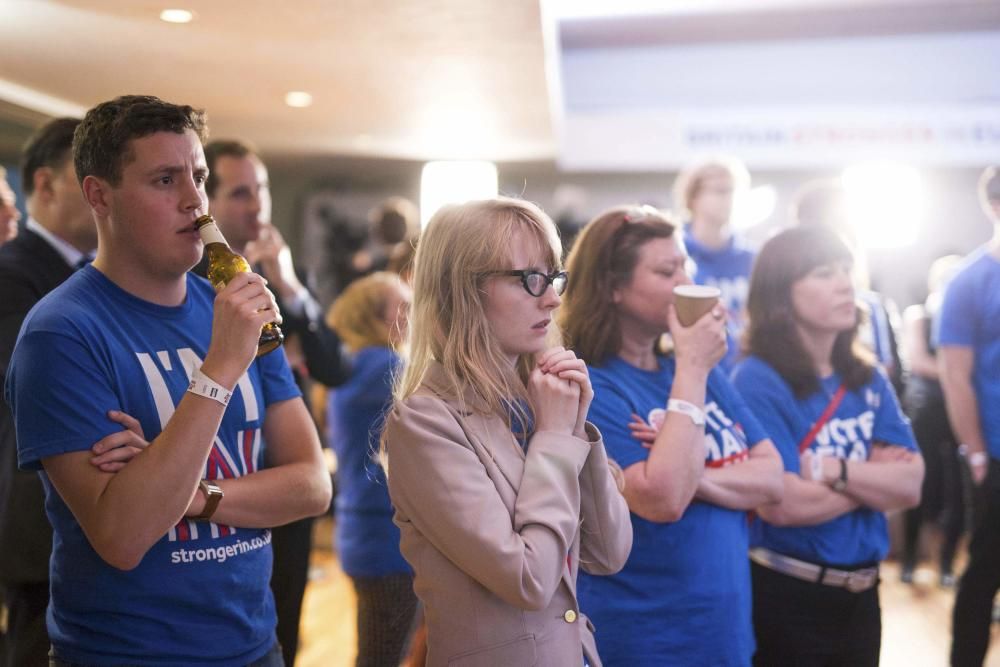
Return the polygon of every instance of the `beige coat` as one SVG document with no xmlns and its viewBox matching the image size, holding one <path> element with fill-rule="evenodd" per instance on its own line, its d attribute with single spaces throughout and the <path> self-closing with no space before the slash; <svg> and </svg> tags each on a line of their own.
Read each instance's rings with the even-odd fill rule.
<svg viewBox="0 0 1000 667">
<path fill-rule="evenodd" d="M 428 631 L 428 665 L 518 667 L 525 665 L 581 667 L 584 655 L 593 667 L 600 666 L 590 621 L 580 612 L 576 598 L 576 578 L 579 567 L 592 574 L 613 574 L 622 568 L 631 549 L 632 532 L 628 508 L 614 481 L 599 432 L 588 424 L 591 442 L 547 431 L 533 435 L 526 455 L 502 418 L 461 411 L 456 401 L 445 397 L 440 366 L 431 369 L 421 389 L 396 407 L 387 420 L 388 484 L 404 555 L 415 571 L 415 590 L 424 605 Z"/>
</svg>

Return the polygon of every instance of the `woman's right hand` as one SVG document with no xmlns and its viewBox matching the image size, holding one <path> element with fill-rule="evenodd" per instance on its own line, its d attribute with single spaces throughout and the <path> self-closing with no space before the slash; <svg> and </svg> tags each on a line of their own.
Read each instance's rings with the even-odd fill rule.
<svg viewBox="0 0 1000 667">
<path fill-rule="evenodd" d="M 669 330 L 674 342 L 675 352 L 678 365 L 691 365 L 708 372 L 725 356 L 727 348 L 725 308 L 719 303 L 688 328 L 679 323 L 674 305 L 670 304 L 667 313 Z"/>
<path fill-rule="evenodd" d="M 576 426 L 580 409 L 580 384 L 574 381 L 560 378 L 557 374 L 548 373 L 536 366 L 529 375 L 527 386 L 529 398 L 534 408 L 535 431 L 551 431 L 572 435 Z"/>
</svg>

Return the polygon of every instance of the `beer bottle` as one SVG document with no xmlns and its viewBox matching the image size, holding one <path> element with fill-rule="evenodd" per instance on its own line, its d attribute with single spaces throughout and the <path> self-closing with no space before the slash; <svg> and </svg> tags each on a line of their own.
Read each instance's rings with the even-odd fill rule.
<svg viewBox="0 0 1000 667">
<path fill-rule="evenodd" d="M 235 275 L 242 272 L 250 272 L 251 268 L 245 258 L 235 252 L 230 248 L 211 215 L 205 214 L 194 221 L 204 243 L 208 261 L 206 276 L 217 292 L 222 290 Z M 278 325 L 272 322 L 264 325 L 259 340 L 257 356 L 260 356 L 277 348 L 283 341 L 284 337 Z"/>
</svg>

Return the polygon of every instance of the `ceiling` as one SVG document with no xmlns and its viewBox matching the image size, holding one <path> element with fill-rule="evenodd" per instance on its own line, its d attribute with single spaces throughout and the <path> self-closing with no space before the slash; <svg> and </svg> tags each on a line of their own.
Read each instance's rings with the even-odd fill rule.
<svg viewBox="0 0 1000 667">
<path fill-rule="evenodd" d="M 314 160 L 332 156 L 410 160 L 478 158 L 500 161 L 556 161 L 566 149 L 566 128 L 581 100 L 610 114 L 636 106 L 633 85 L 664 94 L 646 105 L 655 110 L 678 106 L 669 71 L 654 71 L 656 86 L 643 86 L 644 71 L 614 71 L 613 63 L 649 63 L 648 49 L 663 49 L 665 66 L 700 50 L 849 37 L 1000 30 L 1000 0 L 284 0 L 0 0 L 0 155 L 13 155 L 26 133 L 53 115 L 80 115 L 93 104 L 124 93 L 150 94 L 207 109 L 213 136 L 248 138 L 271 158 Z M 196 20 L 186 25 L 166 24 L 157 17 L 169 5 L 194 11 Z M 283 97 L 292 89 L 311 92 L 314 102 L 309 108 L 288 108 Z M 595 153 L 613 152 L 625 128 L 608 125 L 609 134 Z M 745 59 L 742 52 L 716 51 L 716 63 Z M 719 98 L 719 109 L 739 108 L 746 101 Z M 591 70 L 594 57 L 611 64 Z M 796 59 L 771 48 L 784 61 Z M 705 93 L 695 88 L 692 95 L 701 101 Z M 629 49 L 643 57 L 630 62 Z"/>
<path fill-rule="evenodd" d="M 530 159 L 552 158 L 555 148 L 549 110 L 540 12 L 538 0 L 286 0 L 0 0 L 0 100 L 50 115 L 78 114 L 96 103 L 124 93 L 150 94 L 207 109 L 212 135 L 248 138 L 269 154 L 330 154 L 379 156 L 409 159 L 448 158 Z M 159 21 L 161 9 L 173 6 L 193 10 L 196 20 L 183 26 Z M 315 102 L 308 108 L 289 108 L 283 98 L 292 90 L 311 92 Z"/>
</svg>

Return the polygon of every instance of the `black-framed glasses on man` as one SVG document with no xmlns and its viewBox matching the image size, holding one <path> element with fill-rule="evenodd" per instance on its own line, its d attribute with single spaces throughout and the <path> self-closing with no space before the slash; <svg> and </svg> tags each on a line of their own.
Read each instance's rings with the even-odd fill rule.
<svg viewBox="0 0 1000 667">
<path fill-rule="evenodd" d="M 541 297 L 551 283 L 556 295 L 562 295 L 566 288 L 568 280 L 568 272 L 560 270 L 547 274 L 540 271 L 523 269 L 521 270 L 497 271 L 489 273 L 493 275 L 501 275 L 519 277 L 524 288 L 529 294 L 535 297 Z"/>
</svg>

